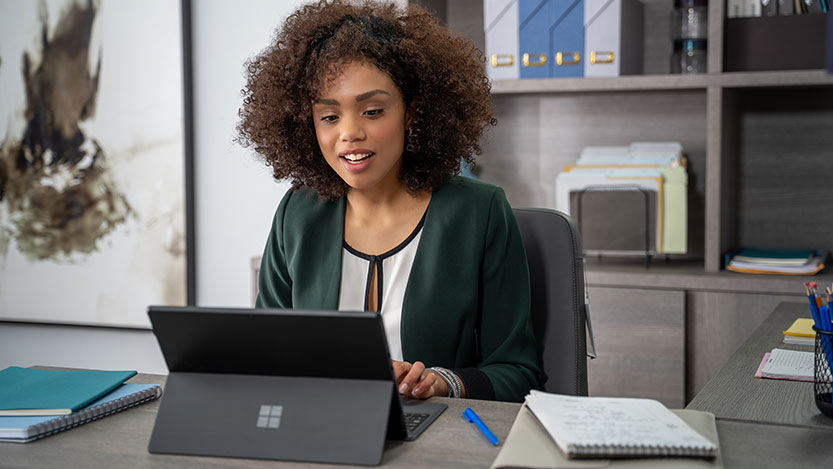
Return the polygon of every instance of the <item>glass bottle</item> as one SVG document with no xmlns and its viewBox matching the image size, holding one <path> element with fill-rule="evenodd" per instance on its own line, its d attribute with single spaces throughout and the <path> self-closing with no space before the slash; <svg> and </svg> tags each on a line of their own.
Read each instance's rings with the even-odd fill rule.
<svg viewBox="0 0 833 469">
<path fill-rule="evenodd" d="M 708 0 L 674 0 L 674 8 L 671 15 L 671 28 L 670 32 L 673 43 L 673 51 L 671 65 L 671 73 L 678 73 L 687 74 L 707 72 L 708 5 Z"/>
</svg>

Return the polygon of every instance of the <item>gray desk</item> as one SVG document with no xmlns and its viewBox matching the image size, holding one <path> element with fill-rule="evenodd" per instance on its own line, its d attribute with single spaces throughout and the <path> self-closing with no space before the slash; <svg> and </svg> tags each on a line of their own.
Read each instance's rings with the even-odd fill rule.
<svg viewBox="0 0 833 469">
<path fill-rule="evenodd" d="M 688 407 L 715 413 L 723 461 L 725 468 L 807 467 L 833 467 L 833 424 L 815 410 L 809 383 L 756 380 L 752 377 L 764 352 L 780 344 L 782 332 L 802 309 L 800 304 L 782 304 L 695 398 Z M 284 462 L 149 454 L 147 448 L 159 402 L 154 401 L 28 444 L 0 443 L 0 464 L 3 468 L 32 467 L 103 468 L 123 467 L 154 468 L 223 467 L 346 467 Z M 388 442 L 383 457 L 384 467 L 489 467 L 500 449 L 487 443 L 481 434 L 461 417 L 463 408 L 472 406 L 502 442 L 507 437 L 520 404 L 460 399 L 438 399 L 450 406 L 431 427 L 414 442 Z M 164 384 L 165 376 L 139 374 L 131 382 Z"/>
<path fill-rule="evenodd" d="M 0 467 L 9 468 L 26 467 L 109 468 L 120 467 L 143 468 L 166 468 L 285 467 L 344 468 L 344 466 L 252 460 L 149 454 L 147 448 L 159 404 L 157 400 L 45 438 L 28 444 L 0 443 Z M 502 442 L 507 436 L 520 404 L 476 400 L 435 398 L 448 404 L 449 408 L 415 442 L 387 442 L 383 458 L 384 467 L 488 467 L 497 455 L 499 448 L 488 443 L 480 432 L 460 415 L 465 407 L 472 407 Z M 139 374 L 128 382 L 141 383 L 164 383 L 166 376 Z"/>
<path fill-rule="evenodd" d="M 0 468 L 56 467 L 77 468 L 206 468 L 245 468 L 278 467 L 346 468 L 341 466 L 285 462 L 150 454 L 147 447 L 159 403 L 154 401 L 28 444 L 0 443 Z M 502 442 L 506 439 L 520 404 L 460 399 L 439 399 L 450 406 L 431 427 L 414 442 L 388 442 L 383 459 L 383 467 L 475 467 L 488 468 L 500 450 L 486 442 L 481 434 L 460 416 L 465 407 L 473 407 Z M 772 425 L 750 422 L 718 420 L 717 425 L 725 468 L 797 467 L 830 467 L 831 451 L 819 452 L 815 448 L 829 445 L 831 435 L 829 430 Z M 164 383 L 165 376 L 139 374 L 130 381 L 141 383 Z"/>
<path fill-rule="evenodd" d="M 765 353 L 776 347 L 797 350 L 811 351 L 812 347 L 792 346 L 782 344 L 783 333 L 797 317 L 810 317 L 805 303 L 781 303 L 765 321 L 694 398 L 686 408 L 713 412 L 717 418 L 718 433 L 726 467 L 833 467 L 833 420 L 821 414 L 814 404 L 812 383 L 779 380 L 755 379 L 754 375 Z"/>
<path fill-rule="evenodd" d="M 783 333 L 797 317 L 811 317 L 806 303 L 781 303 L 765 321 L 693 399 L 686 408 L 712 412 L 718 418 L 833 429 L 833 420 L 820 413 L 814 402 L 813 383 L 781 380 L 757 379 L 753 377 L 765 353 L 777 348 L 812 351 L 812 347 L 786 345 L 782 343 Z"/>
</svg>

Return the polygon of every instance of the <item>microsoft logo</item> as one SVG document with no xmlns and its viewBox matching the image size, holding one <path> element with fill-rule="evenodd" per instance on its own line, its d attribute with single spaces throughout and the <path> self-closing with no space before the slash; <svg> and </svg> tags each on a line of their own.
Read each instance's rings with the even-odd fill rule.
<svg viewBox="0 0 833 469">
<path fill-rule="evenodd" d="M 277 405 L 261 405 L 257 421 L 257 428 L 279 428 L 283 406 Z"/>
</svg>

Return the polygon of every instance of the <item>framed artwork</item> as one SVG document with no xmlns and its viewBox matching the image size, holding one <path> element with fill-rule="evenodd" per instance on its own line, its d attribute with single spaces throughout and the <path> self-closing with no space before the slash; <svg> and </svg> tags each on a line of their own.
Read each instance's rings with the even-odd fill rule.
<svg viewBox="0 0 833 469">
<path fill-rule="evenodd" d="M 149 328 L 146 310 L 150 304 L 185 305 L 194 302 L 194 287 L 190 61 L 190 3 L 165 0 L 52 0 L 48 1 L 6 0 L 0 3 L 0 208 L 0 321 L 16 321 Z"/>
</svg>

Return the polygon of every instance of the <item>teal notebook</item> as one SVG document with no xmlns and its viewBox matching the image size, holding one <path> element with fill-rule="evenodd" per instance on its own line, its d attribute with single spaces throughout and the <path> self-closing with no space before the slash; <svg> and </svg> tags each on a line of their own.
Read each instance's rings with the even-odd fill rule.
<svg viewBox="0 0 833 469">
<path fill-rule="evenodd" d="M 0 442 L 11 442 L 26 443 L 103 417 L 157 398 L 161 395 L 162 391 L 160 385 L 142 384 L 124 384 L 89 405 L 69 415 L 31 416 L 0 416 Z"/>
<path fill-rule="evenodd" d="M 62 415 L 69 414 L 87 405 L 118 387 L 138 372 L 134 371 L 51 370 L 14 367 L 8 367 L 0 372 L 0 416 L 21 415 Z"/>
</svg>

